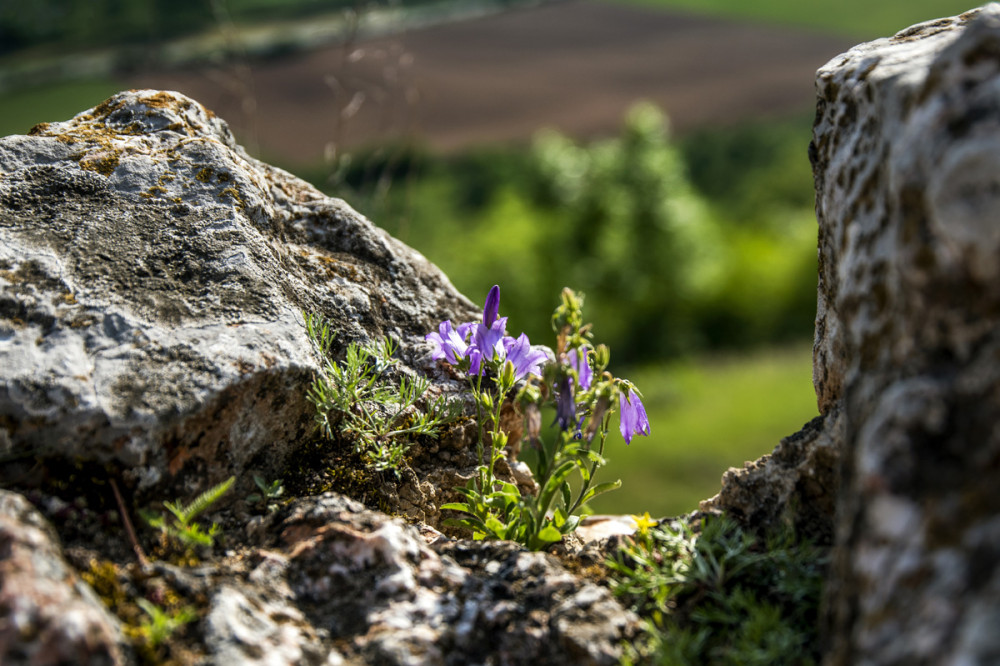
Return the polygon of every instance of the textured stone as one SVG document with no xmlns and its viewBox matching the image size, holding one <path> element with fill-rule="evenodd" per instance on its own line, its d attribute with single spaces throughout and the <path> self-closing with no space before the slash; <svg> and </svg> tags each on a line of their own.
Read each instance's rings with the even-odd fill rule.
<svg viewBox="0 0 1000 666">
<path fill-rule="evenodd" d="M 12 666 L 20 664 L 38 666 L 65 664 L 125 664 L 121 647 L 122 637 L 118 621 L 110 615 L 88 586 L 83 583 L 63 558 L 58 537 L 49 523 L 20 495 L 0 489 L 0 663 Z"/>
<path fill-rule="evenodd" d="M 839 409 L 834 409 L 807 424 L 799 432 L 783 439 L 771 454 L 745 464 L 742 469 L 731 468 L 724 474 L 719 494 L 700 503 L 701 510 L 725 512 L 749 528 L 763 532 L 782 524 L 790 524 L 799 535 L 818 545 L 830 545 L 833 541 L 835 504 L 839 487 L 840 452 L 842 447 L 842 421 Z"/>
<path fill-rule="evenodd" d="M 199 487 L 246 469 L 256 456 L 267 471 L 273 471 L 312 427 L 304 389 L 318 364 L 303 327 L 302 311 L 323 313 L 336 323 L 339 344 L 391 335 L 403 344 L 404 366 L 423 362 L 422 336 L 445 317 L 471 319 L 477 313 L 432 264 L 364 219 L 340 200 L 330 198 L 287 173 L 248 157 L 235 142 L 226 124 L 197 103 L 178 94 L 149 90 L 124 92 L 66 122 L 38 124 L 29 135 L 0 138 L 0 458 L 9 461 L 53 457 L 116 464 L 141 487 L 186 478 Z"/>
<path fill-rule="evenodd" d="M 816 182 L 820 240 L 820 284 L 815 353 L 816 385 L 822 411 L 842 410 L 845 449 L 832 581 L 828 591 L 831 646 L 827 664 L 991 664 L 1000 662 L 1000 510 L 1000 430 L 995 426 L 1000 409 L 1000 68 L 1000 5 L 992 4 L 959 16 L 920 24 L 891 37 L 859 46 L 828 63 L 817 75 L 818 110 L 811 152 Z"/>
<path fill-rule="evenodd" d="M 612 664 L 621 656 L 621 642 L 638 622 L 603 588 L 579 579 L 550 555 L 527 552 L 515 544 L 453 541 L 436 530 L 439 508 L 475 470 L 474 422 L 460 422 L 441 439 L 419 438 L 398 477 L 362 475 L 358 494 L 425 523 L 414 527 L 338 494 L 291 496 L 266 514 L 250 517 L 245 495 L 249 470 L 280 479 L 289 471 L 300 486 L 359 470 L 335 467 L 336 455 L 310 467 L 314 448 L 329 454 L 339 443 L 313 441 L 306 389 L 318 362 L 304 331 L 302 310 L 324 313 L 338 332 L 337 345 L 389 335 L 401 343 L 400 362 L 392 372 L 428 374 L 435 395 L 465 387 L 453 370 L 433 362 L 423 338 L 441 319 L 472 320 L 480 315 L 426 259 L 380 231 L 344 204 L 275 168 L 250 159 L 233 141 L 225 124 L 195 102 L 174 93 L 131 90 L 66 122 L 39 125 L 27 136 L 0 140 L 0 481 L 23 488 L 62 529 L 72 561 L 82 568 L 100 560 L 115 577 L 101 593 L 133 635 L 145 619 L 135 603 L 139 598 L 197 609 L 198 618 L 153 650 L 179 663 L 246 664 Z M 133 663 L 144 654 L 122 645 L 119 624 L 62 560 L 55 532 L 21 496 L 0 492 L 0 660 L 4 663 Z M 177 563 L 134 557 L 119 514 L 166 497 L 188 496 L 231 473 L 244 484 L 200 519 L 225 524 L 214 548 Z M 528 490 L 536 486 L 524 463 L 500 461 L 496 471 Z"/>
<path fill-rule="evenodd" d="M 436 540 L 431 548 L 415 529 L 337 495 L 328 494 L 313 500 L 302 500 L 282 523 L 279 546 L 288 556 L 288 584 L 314 624 L 336 641 L 350 640 L 352 652 L 344 656 L 378 664 L 614 664 L 621 656 L 620 642 L 637 621 L 606 590 L 572 576 L 552 555 L 528 552 L 511 543 Z"/>
</svg>

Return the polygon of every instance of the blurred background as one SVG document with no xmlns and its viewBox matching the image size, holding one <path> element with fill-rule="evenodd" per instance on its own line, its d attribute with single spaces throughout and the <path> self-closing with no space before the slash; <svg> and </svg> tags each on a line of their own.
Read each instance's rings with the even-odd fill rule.
<svg viewBox="0 0 1000 666">
<path fill-rule="evenodd" d="M 614 374 L 633 379 L 643 393 L 653 433 L 627 446 L 615 433 L 602 479 L 623 478 L 623 488 L 594 502 L 596 511 L 680 515 L 717 491 L 722 472 L 766 453 L 817 414 L 811 382 L 811 341 L 815 311 L 816 239 L 812 180 L 808 158 L 815 70 L 856 43 L 892 34 L 912 24 L 969 10 L 968 0 L 565 0 L 545 2 L 507 0 L 0 0 L 0 135 L 27 132 L 36 122 L 65 120 L 124 88 L 167 88 L 190 95 L 228 121 L 250 154 L 293 172 L 350 204 L 439 265 L 459 288 L 477 303 L 498 282 L 509 332 L 526 331 L 534 343 L 553 344 L 548 319 L 564 285 L 583 292 L 597 339 L 611 345 Z"/>
</svg>

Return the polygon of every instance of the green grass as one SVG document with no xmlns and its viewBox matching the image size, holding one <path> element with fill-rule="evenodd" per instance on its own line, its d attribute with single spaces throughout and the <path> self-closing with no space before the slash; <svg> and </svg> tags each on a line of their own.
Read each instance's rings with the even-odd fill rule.
<svg viewBox="0 0 1000 666">
<path fill-rule="evenodd" d="M 805 345 L 778 350 L 759 351 L 745 356 L 676 362 L 623 373 L 641 389 L 651 425 L 650 437 L 637 437 L 626 447 L 616 429 L 605 450 L 611 462 L 599 472 L 599 482 L 622 478 L 623 488 L 594 500 L 593 507 L 597 513 L 650 513 L 654 516 L 679 515 L 696 509 L 699 501 L 719 491 L 721 475 L 728 468 L 771 452 L 781 438 L 794 433 L 817 413 L 811 378 L 811 349 Z"/>
<path fill-rule="evenodd" d="M 624 0 L 633 3 L 665 8 L 672 8 L 735 18 L 744 18 L 779 24 L 802 26 L 862 39 L 871 39 L 891 35 L 913 24 L 932 19 L 958 14 L 980 5 L 971 0 L 881 0 L 875 3 L 868 0 L 843 0 L 836 2 L 824 0 L 695 0 Z"/>
<path fill-rule="evenodd" d="M 121 87 L 113 81 L 99 79 L 58 84 L 7 92 L 0 96 L 0 136 L 15 134 L 25 134 L 36 124 L 43 122 L 64 121 L 79 113 L 100 103 L 118 91 Z"/>
</svg>

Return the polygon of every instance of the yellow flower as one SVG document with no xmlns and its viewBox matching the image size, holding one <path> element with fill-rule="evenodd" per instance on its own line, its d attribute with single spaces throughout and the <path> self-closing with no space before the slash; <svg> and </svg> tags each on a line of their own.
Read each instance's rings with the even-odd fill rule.
<svg viewBox="0 0 1000 666">
<path fill-rule="evenodd" d="M 633 520 L 636 522 L 637 530 L 640 535 L 645 535 L 650 527 L 654 527 L 658 525 L 658 521 L 651 518 L 649 513 L 647 510 L 642 516 L 632 515 Z"/>
</svg>

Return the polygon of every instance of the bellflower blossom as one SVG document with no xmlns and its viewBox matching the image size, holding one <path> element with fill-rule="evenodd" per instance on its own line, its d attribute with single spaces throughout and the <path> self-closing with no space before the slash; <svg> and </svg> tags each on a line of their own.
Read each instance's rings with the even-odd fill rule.
<svg viewBox="0 0 1000 666">
<path fill-rule="evenodd" d="M 566 376 L 559 384 L 557 390 L 556 413 L 556 422 L 558 422 L 560 429 L 564 431 L 575 425 L 576 417 L 576 409 L 572 381 L 570 377 Z"/>
<path fill-rule="evenodd" d="M 469 336 L 469 332 L 474 323 L 461 324 L 456 331 L 449 319 L 440 323 L 438 332 L 429 333 L 424 338 L 434 346 L 431 358 L 438 359 L 445 359 L 452 364 L 458 364 L 467 353 L 469 345 L 466 341 Z"/>
<path fill-rule="evenodd" d="M 515 340 L 509 337 L 504 339 L 504 345 L 506 352 L 506 359 L 514 365 L 515 371 L 515 379 L 520 380 L 530 374 L 541 376 L 541 365 L 549 360 L 548 355 L 539 348 L 532 348 L 527 335 L 523 333 Z"/>
<path fill-rule="evenodd" d="M 569 428 L 576 422 L 575 392 L 574 383 L 567 376 L 557 387 L 557 411 L 556 420 L 563 431 Z M 592 384 L 593 372 L 588 360 L 588 347 L 584 345 L 568 352 L 565 357 L 568 363 L 576 372 L 577 379 L 576 384 L 583 391 L 588 390 Z M 580 427 L 581 423 L 576 423 L 577 430 Z"/>
<path fill-rule="evenodd" d="M 488 328 L 492 327 L 498 316 L 500 296 L 498 285 L 494 285 L 488 293 L 484 306 L 483 323 Z"/>
<path fill-rule="evenodd" d="M 644 408 L 638 395 L 629 388 L 625 388 L 619 392 L 620 404 L 620 431 L 626 443 L 630 443 L 635 434 L 641 434 L 647 437 L 650 433 L 650 424 Z"/>
<path fill-rule="evenodd" d="M 468 358 L 470 375 L 480 375 L 483 369 L 483 363 L 510 360 L 514 366 L 516 379 L 520 380 L 530 374 L 541 375 L 541 365 L 552 359 L 540 348 L 531 346 L 527 336 L 523 333 L 516 339 L 506 334 L 507 317 L 499 317 L 500 294 L 498 285 L 494 285 L 488 293 L 483 311 L 482 321 L 465 323 L 455 329 L 449 320 L 440 323 L 438 332 L 432 332 L 424 337 L 434 346 L 432 354 L 433 359 L 444 359 L 455 366 Z"/>
<path fill-rule="evenodd" d="M 506 327 L 507 317 L 494 318 L 491 325 L 480 323 L 476 325 L 476 329 L 473 335 L 473 344 L 485 360 L 490 361 L 497 359 L 504 360 L 506 351 L 505 339 L 511 339 L 506 334 Z M 487 318 L 484 314 L 484 323 Z M 474 374 L 478 374 L 477 370 Z"/>
</svg>

